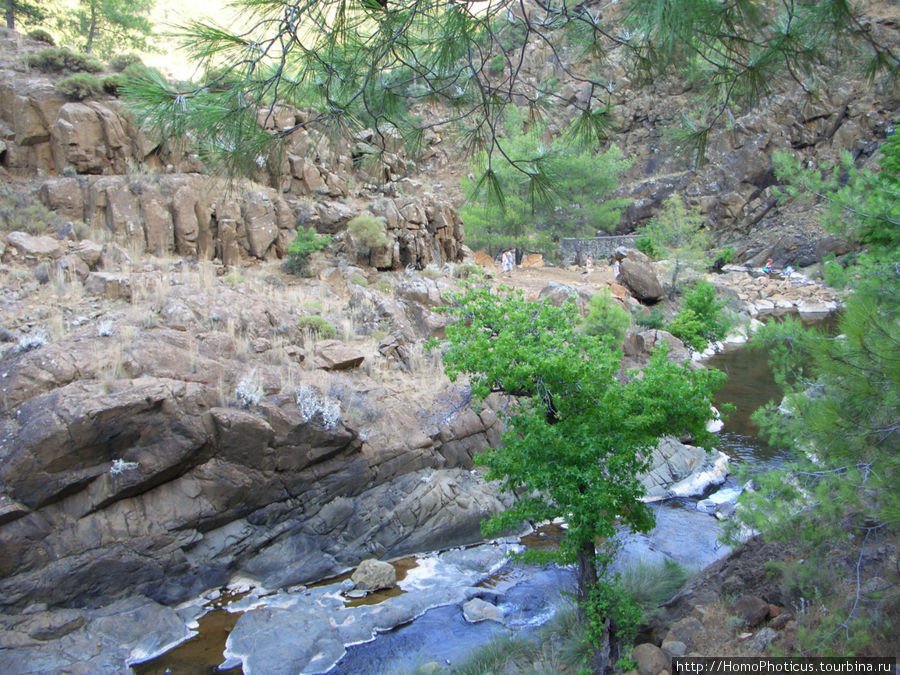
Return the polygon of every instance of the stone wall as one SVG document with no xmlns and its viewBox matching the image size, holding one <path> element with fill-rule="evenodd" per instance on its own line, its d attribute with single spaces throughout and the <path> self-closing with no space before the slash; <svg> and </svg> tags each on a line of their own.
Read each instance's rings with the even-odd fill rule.
<svg viewBox="0 0 900 675">
<path fill-rule="evenodd" d="M 636 235 L 621 235 L 590 238 L 565 238 L 560 240 L 559 247 L 560 259 L 566 264 L 580 264 L 583 257 L 589 255 L 598 260 L 609 257 L 618 246 L 633 247 L 637 237 Z"/>
</svg>

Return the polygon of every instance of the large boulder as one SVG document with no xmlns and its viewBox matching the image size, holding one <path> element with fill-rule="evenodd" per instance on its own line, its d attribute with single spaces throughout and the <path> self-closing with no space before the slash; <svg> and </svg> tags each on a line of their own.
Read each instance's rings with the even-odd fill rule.
<svg viewBox="0 0 900 675">
<path fill-rule="evenodd" d="M 629 257 L 622 260 L 620 266 L 620 274 L 619 279 L 635 298 L 642 302 L 649 303 L 655 303 L 664 297 L 664 291 L 652 267 L 647 263 Z"/>
<path fill-rule="evenodd" d="M 63 247 L 59 241 L 51 237 L 43 235 L 36 236 L 17 231 L 7 234 L 6 243 L 9 248 L 13 249 L 28 262 L 34 262 L 42 260 L 55 259 L 63 255 Z"/>
</svg>

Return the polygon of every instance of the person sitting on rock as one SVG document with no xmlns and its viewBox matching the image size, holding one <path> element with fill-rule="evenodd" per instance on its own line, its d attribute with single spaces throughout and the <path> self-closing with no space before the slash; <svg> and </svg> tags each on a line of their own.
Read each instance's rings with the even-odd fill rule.
<svg viewBox="0 0 900 675">
<path fill-rule="evenodd" d="M 774 268 L 773 259 L 769 258 L 766 263 L 762 270 L 766 276 L 770 276 L 774 273 Z"/>
</svg>

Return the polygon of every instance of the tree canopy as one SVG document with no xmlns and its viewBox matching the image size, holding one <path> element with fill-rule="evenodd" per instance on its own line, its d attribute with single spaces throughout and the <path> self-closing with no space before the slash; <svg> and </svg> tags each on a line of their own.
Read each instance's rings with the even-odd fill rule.
<svg viewBox="0 0 900 675">
<path fill-rule="evenodd" d="M 486 153 L 480 184 L 498 195 L 496 166 L 507 162 L 525 175 L 531 193 L 541 193 L 549 180 L 539 157 L 510 157 L 503 138 L 505 116 L 511 104 L 527 109 L 538 120 L 553 106 L 572 106 L 571 137 L 594 148 L 607 134 L 618 89 L 606 64 L 622 63 L 635 81 L 673 74 L 685 78 L 705 100 L 704 112 L 685 116 L 681 142 L 702 153 L 710 127 L 728 119 L 735 108 L 769 92 L 779 77 L 790 77 L 810 90 L 820 75 L 817 69 L 830 49 L 861 56 L 870 75 L 885 71 L 896 76 L 900 57 L 862 22 L 859 11 L 844 0 L 774 3 L 760 0 L 714 3 L 703 0 L 632 0 L 612 8 L 563 0 L 451 2 L 444 0 L 321 0 L 314 2 L 277 2 L 273 0 L 238 0 L 232 5 L 247 18 L 236 31 L 196 21 L 182 32 L 190 54 L 216 76 L 199 85 L 170 84 L 150 76 L 133 84 L 129 93 L 136 112 L 163 135 L 190 135 L 206 158 L 233 172 L 253 172 L 255 160 L 300 127 L 345 135 L 367 126 L 382 134 L 397 132 L 414 147 L 429 128 L 450 127 L 464 147 Z M 586 93 L 572 103 L 559 92 L 555 80 L 539 81 L 525 72 L 526 59 L 537 48 Z M 315 112 L 290 128 L 264 132 L 256 122 L 259 107 L 272 109 L 278 99 Z M 417 108 L 415 104 L 441 102 L 441 107 Z M 602 12 L 616 12 L 610 20 Z"/>
<path fill-rule="evenodd" d="M 669 362 L 665 351 L 658 351 L 640 374 L 619 375 L 621 359 L 616 336 L 592 336 L 578 330 L 581 320 L 573 303 L 561 306 L 527 301 L 517 294 L 470 288 L 454 298 L 448 310 L 459 320 L 448 328 L 443 364 L 451 380 L 468 373 L 474 398 L 480 400 L 497 391 L 514 396 L 502 445 L 477 457 L 489 468 L 487 478 L 499 480 L 502 489 L 519 495 L 511 508 L 487 521 L 483 529 L 488 536 L 517 527 L 525 520 L 540 522 L 563 517 L 569 526 L 555 558 L 565 562 L 579 562 L 579 598 L 585 614 L 599 588 L 596 541 L 612 542 L 619 525 L 645 532 L 653 526 L 652 512 L 639 500 L 644 491 L 638 477 L 647 469 L 650 453 L 662 435 L 691 435 L 696 443 L 709 449 L 713 437 L 705 430 L 714 391 L 725 377 L 719 370 L 699 370 Z M 614 612 L 603 612 L 600 628 L 596 633 L 597 670 L 617 661 Z"/>
</svg>

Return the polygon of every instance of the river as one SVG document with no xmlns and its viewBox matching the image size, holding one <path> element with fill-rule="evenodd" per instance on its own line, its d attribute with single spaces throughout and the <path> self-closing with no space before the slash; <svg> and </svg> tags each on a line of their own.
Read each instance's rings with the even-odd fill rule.
<svg viewBox="0 0 900 675">
<path fill-rule="evenodd" d="M 166 673 L 206 673 L 243 671 L 236 657 L 244 658 L 245 672 L 266 673 L 271 664 L 289 660 L 307 634 L 315 634 L 317 617 L 309 613 L 308 606 L 318 602 L 330 622 L 358 623 L 369 628 L 349 634 L 342 645 L 324 649 L 320 671 L 336 675 L 413 672 L 424 663 L 435 662 L 443 666 L 459 663 L 475 648 L 499 636 L 527 632 L 549 619 L 560 604 L 560 590 L 574 589 L 574 571 L 553 566 L 529 567 L 503 561 L 506 551 L 491 551 L 488 544 L 464 550 L 399 560 L 400 590 L 375 598 L 384 604 L 350 608 L 337 599 L 342 579 L 334 579 L 306 590 L 302 601 L 281 593 L 268 597 L 258 590 L 230 607 L 221 598 L 207 604 L 210 610 L 200 621 L 197 636 L 152 661 L 134 666 L 137 675 L 162 675 Z M 734 406 L 721 433 L 718 447 L 732 458 L 732 467 L 751 465 L 769 469 L 783 463 L 785 455 L 759 439 L 750 416 L 755 409 L 781 397 L 762 353 L 741 349 L 714 356 L 706 364 L 724 370 L 730 377 L 717 396 L 717 405 L 728 403 Z M 720 522 L 696 509 L 696 497 L 653 505 L 657 519 L 657 529 L 646 535 L 623 534 L 619 567 L 671 558 L 690 569 L 699 569 L 725 554 L 729 549 L 718 542 Z M 487 621 L 468 623 L 459 608 L 470 597 L 483 597 L 502 609 L 504 622 Z M 241 609 L 255 609 L 269 605 L 280 626 L 241 629 L 232 635 Z M 400 626 L 380 632 L 377 611 L 399 611 Z M 270 644 L 259 653 L 248 656 L 242 645 L 258 641 L 263 635 Z M 431 593 L 434 607 L 414 599 L 421 592 Z M 477 574 L 465 560 L 475 560 L 486 567 Z M 232 659 L 227 662 L 224 655 L 228 634 Z M 391 597 L 404 609 L 392 610 Z M 514 547 L 519 542 L 509 541 L 502 546 Z M 738 485 L 731 477 L 725 487 Z M 436 588 L 444 595 L 435 600 Z"/>
</svg>

